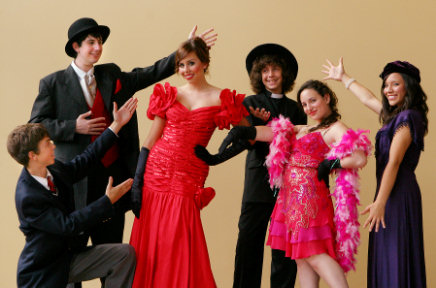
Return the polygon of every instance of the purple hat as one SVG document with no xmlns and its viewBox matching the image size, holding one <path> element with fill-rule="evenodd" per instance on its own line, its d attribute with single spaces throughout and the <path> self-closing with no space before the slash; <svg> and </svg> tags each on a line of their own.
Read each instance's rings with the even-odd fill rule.
<svg viewBox="0 0 436 288">
<path fill-rule="evenodd" d="M 403 73 L 408 75 L 415 79 L 420 83 L 421 78 L 420 77 L 420 73 L 419 69 L 410 63 L 406 61 L 395 61 L 393 62 L 387 63 L 382 72 L 379 76 L 383 79 L 390 74 L 395 72 L 399 73 Z"/>
</svg>

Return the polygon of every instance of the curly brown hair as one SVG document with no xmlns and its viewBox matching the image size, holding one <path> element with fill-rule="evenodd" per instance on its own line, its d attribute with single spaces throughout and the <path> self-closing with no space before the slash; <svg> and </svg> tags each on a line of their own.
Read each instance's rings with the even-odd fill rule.
<svg viewBox="0 0 436 288">
<path fill-rule="evenodd" d="M 286 62 L 284 58 L 278 55 L 264 55 L 254 60 L 252 69 L 249 75 L 252 89 L 257 95 L 266 89 L 262 81 L 262 70 L 268 65 L 276 65 L 280 67 L 282 71 L 282 80 L 283 78 L 282 87 L 282 92 L 285 93 L 292 91 L 295 81 L 296 76 L 292 74 L 288 68 L 288 64 Z"/>
</svg>

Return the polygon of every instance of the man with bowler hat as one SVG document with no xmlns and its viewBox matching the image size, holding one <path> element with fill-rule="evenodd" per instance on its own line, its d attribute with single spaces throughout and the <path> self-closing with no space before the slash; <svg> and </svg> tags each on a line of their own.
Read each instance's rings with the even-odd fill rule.
<svg viewBox="0 0 436 288">
<path fill-rule="evenodd" d="M 239 231 L 236 249 L 234 279 L 233 287 L 260 287 L 261 281 L 265 237 L 268 223 L 276 201 L 275 193 L 270 188 L 268 173 L 264 163 L 269 150 L 269 144 L 264 142 L 256 142 L 248 151 L 246 159 L 244 188 L 241 211 L 238 225 Z M 247 117 L 252 126 L 265 125 L 272 119 L 282 115 L 290 119 L 294 125 L 307 124 L 307 117 L 294 100 L 288 98 L 285 93 L 290 92 L 293 88 L 298 71 L 298 64 L 293 54 L 286 48 L 277 44 L 267 43 L 255 47 L 248 55 L 246 59 L 246 68 L 249 75 L 252 88 L 256 95 L 249 96 L 244 99 L 244 105 L 253 113 Z M 272 249 L 271 276 L 271 287 L 294 287 L 297 268 L 294 261 L 285 256 L 284 251 Z M 262 113 L 263 117 L 253 117 L 254 112 Z"/>
<path fill-rule="evenodd" d="M 147 87 L 172 75 L 175 70 L 175 52 L 145 68 L 137 68 L 129 72 L 122 72 L 118 66 L 112 63 L 99 65 L 95 65 L 101 57 L 103 46 L 110 33 L 109 27 L 97 23 L 93 18 L 81 18 L 74 22 L 68 30 L 68 40 L 65 46 L 65 53 L 74 59 L 66 69 L 55 72 L 40 80 L 39 93 L 34 103 L 29 122 L 39 122 L 44 124 L 56 146 L 56 158 L 62 161 L 69 161 L 75 156 L 83 152 L 86 147 L 100 135 L 112 120 L 110 112 L 113 108 L 113 100 L 120 107 L 138 91 Z M 119 134 L 119 141 L 104 155 L 99 166 L 86 178 L 75 185 L 76 209 L 81 208 L 104 195 L 108 177 L 113 176 L 115 185 L 134 175 L 139 153 L 139 142 L 136 111 L 131 120 Z M 109 220 L 93 229 L 90 236 L 94 245 L 105 243 L 117 243 L 122 242 L 124 223 L 124 213 L 130 209 L 130 198 L 129 193 L 118 202 L 117 213 Z M 211 47 L 216 39 L 215 35 L 206 36 L 213 28 L 200 35 Z M 196 26 L 191 32 L 190 37 L 195 37 Z"/>
</svg>

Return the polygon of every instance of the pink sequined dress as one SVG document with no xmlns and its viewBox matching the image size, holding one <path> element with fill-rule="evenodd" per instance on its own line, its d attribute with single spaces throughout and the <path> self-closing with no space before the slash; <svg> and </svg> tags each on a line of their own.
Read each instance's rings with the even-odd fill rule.
<svg viewBox="0 0 436 288">
<path fill-rule="evenodd" d="M 288 162 L 284 168 L 283 175 L 283 184 L 278 196 L 271 218 L 270 231 L 267 242 L 272 248 L 286 251 L 286 256 L 296 260 L 314 255 L 325 253 L 336 259 L 335 251 L 336 247 L 336 232 L 334 222 L 334 211 L 330 193 L 324 182 L 317 179 L 317 168 L 329 150 L 319 131 L 307 134 L 297 140 L 293 134 Z"/>
<path fill-rule="evenodd" d="M 204 184 L 210 168 L 193 154 L 195 145 L 207 146 L 212 134 L 216 127 L 228 129 L 230 124 L 238 124 L 240 120 L 249 114 L 242 104 L 243 96 L 227 89 L 222 90 L 220 95 L 221 105 L 205 107 L 189 110 L 176 100 L 177 90 L 166 82 L 165 87 L 157 83 L 151 96 L 147 114 L 151 120 L 156 115 L 167 120 L 162 136 L 151 149 L 147 163 L 144 178 L 143 196 L 140 219 L 134 219 L 130 243 L 136 249 L 137 263 L 133 287 L 150 288 L 154 287 L 159 288 L 216 287 L 212 272 L 205 238 L 200 217 L 200 210 L 215 196 L 212 188 L 204 188 Z"/>
</svg>

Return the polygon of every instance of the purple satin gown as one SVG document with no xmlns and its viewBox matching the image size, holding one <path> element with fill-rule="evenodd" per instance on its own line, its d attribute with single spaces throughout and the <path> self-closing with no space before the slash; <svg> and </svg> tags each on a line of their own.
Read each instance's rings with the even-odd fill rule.
<svg viewBox="0 0 436 288">
<path fill-rule="evenodd" d="M 426 287 L 426 278 L 423 241 L 422 210 L 421 194 L 414 171 L 418 163 L 423 146 L 423 141 L 425 130 L 420 112 L 413 110 L 407 110 L 398 114 L 393 120 L 378 131 L 376 138 L 376 160 L 377 194 L 379 189 L 382 176 L 389 158 L 389 151 L 392 139 L 397 129 L 403 126 L 409 126 L 412 138 L 412 142 L 406 152 L 400 167 L 392 190 L 386 205 L 385 214 L 386 229 L 380 228 L 378 232 L 371 232 L 369 236 L 368 259 L 368 288 L 391 288 L 402 287 L 415 288 Z"/>
</svg>

